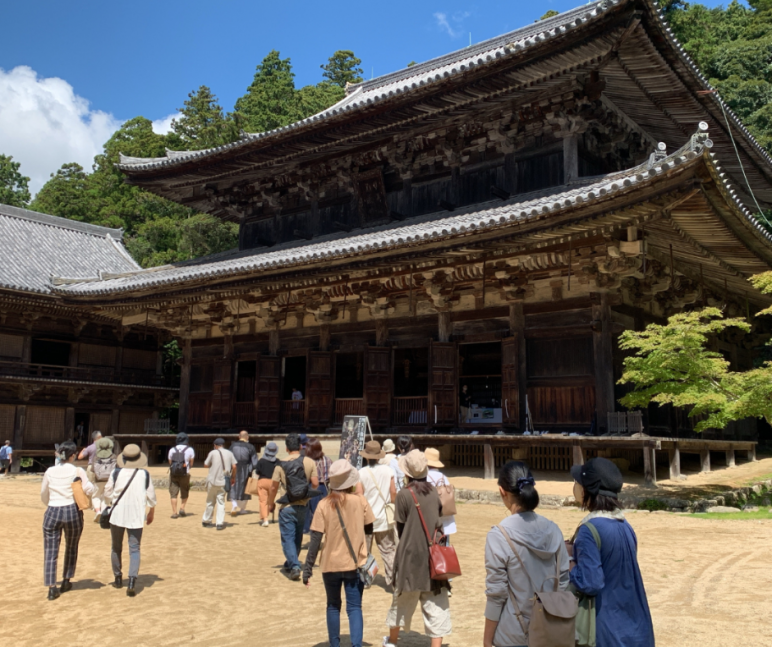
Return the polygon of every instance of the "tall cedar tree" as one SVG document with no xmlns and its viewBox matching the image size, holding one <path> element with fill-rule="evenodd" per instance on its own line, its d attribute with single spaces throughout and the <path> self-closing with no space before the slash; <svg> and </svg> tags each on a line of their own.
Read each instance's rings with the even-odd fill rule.
<svg viewBox="0 0 772 647">
<path fill-rule="evenodd" d="M 209 87 L 202 85 L 195 91 L 190 93 L 182 108 L 178 110 L 179 116 L 172 120 L 171 128 L 172 132 L 167 136 L 167 142 L 170 148 L 182 150 L 198 150 L 211 148 L 236 141 L 239 135 L 236 120 L 233 115 L 225 115 L 215 96 Z"/>
<path fill-rule="evenodd" d="M 50 178 L 37 194 L 30 205 L 31 210 L 85 222 L 90 222 L 94 213 L 94 202 L 89 175 L 85 172 L 82 166 L 76 163 L 65 163 L 56 173 L 52 173 Z"/>
<path fill-rule="evenodd" d="M 28 186 L 30 179 L 19 172 L 20 162 L 14 162 L 13 157 L 0 154 L 0 203 L 18 207 L 26 207 L 30 200 L 30 194 Z"/>
<path fill-rule="evenodd" d="M 354 52 L 349 50 L 338 50 L 329 59 L 327 64 L 320 66 L 323 71 L 323 76 L 328 82 L 343 88 L 349 83 L 355 84 L 363 81 L 362 75 L 363 71 L 360 66 L 362 61 L 354 55 Z"/>
</svg>

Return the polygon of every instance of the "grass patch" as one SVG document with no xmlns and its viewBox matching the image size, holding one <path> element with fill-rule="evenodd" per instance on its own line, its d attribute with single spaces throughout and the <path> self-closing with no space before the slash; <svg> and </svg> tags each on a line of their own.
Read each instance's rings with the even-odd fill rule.
<svg viewBox="0 0 772 647">
<path fill-rule="evenodd" d="M 739 511 L 735 513 L 696 513 L 688 515 L 688 516 L 707 519 L 730 520 L 768 520 L 772 519 L 772 513 L 765 509 L 763 509 L 756 512 L 745 512 Z"/>
<path fill-rule="evenodd" d="M 651 512 L 656 511 L 665 510 L 669 509 L 666 503 L 660 500 L 656 499 L 647 499 L 638 503 L 637 509 L 642 510 L 647 510 Z"/>
</svg>

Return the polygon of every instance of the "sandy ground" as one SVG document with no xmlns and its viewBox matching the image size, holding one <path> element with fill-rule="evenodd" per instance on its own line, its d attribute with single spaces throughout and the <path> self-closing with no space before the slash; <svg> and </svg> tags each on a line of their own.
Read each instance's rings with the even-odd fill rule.
<svg viewBox="0 0 772 647">
<path fill-rule="evenodd" d="M 309 590 L 285 578 L 278 569 L 283 561 L 277 525 L 261 528 L 255 513 L 228 520 L 225 532 L 202 528 L 199 521 L 204 505 L 204 492 L 192 492 L 186 519 L 171 520 L 167 492 L 159 491 L 159 508 L 155 523 L 144 531 L 138 596 L 132 599 L 108 586 L 111 581 L 109 533 L 88 520 L 80 545 L 80 559 L 73 590 L 54 602 L 47 601 L 42 576 L 43 547 L 41 526 L 44 509 L 39 500 L 39 478 L 25 476 L 0 480 L 0 541 L 4 566 L 0 599 L 4 644 L 19 646 L 47 644 L 146 645 L 260 645 L 325 647 L 326 641 L 324 589 L 318 572 Z M 772 588 L 772 521 L 716 521 L 665 514 L 633 513 L 629 517 L 639 536 L 640 560 L 652 610 L 659 647 L 765 647 L 772 644 L 772 609 L 767 598 Z M 487 530 L 506 515 L 503 506 L 461 504 L 458 516 L 459 532 L 454 539 L 465 575 L 457 579 L 451 604 L 454 630 L 444 644 L 464 646 L 481 643 L 484 602 L 484 543 Z M 379 646 L 385 632 L 384 621 L 390 600 L 380 581 L 364 595 L 365 644 Z M 543 510 L 568 536 L 581 518 L 581 513 L 573 510 Z M 399 643 L 405 647 L 428 646 L 426 637 L 412 632 Z M 413 625 L 420 628 L 420 615 Z"/>
</svg>

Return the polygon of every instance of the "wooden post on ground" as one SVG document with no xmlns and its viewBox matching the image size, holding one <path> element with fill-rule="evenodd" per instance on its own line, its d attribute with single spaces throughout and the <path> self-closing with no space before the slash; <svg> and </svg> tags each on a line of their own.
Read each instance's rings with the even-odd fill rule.
<svg viewBox="0 0 772 647">
<path fill-rule="evenodd" d="M 572 465 L 583 465 L 585 462 L 585 453 L 581 445 L 573 445 L 572 450 Z"/>
<path fill-rule="evenodd" d="M 490 480 L 495 478 L 495 465 L 493 451 L 491 444 L 484 444 L 484 480 Z"/>
<path fill-rule="evenodd" d="M 18 405 L 16 408 L 14 424 L 13 441 L 12 447 L 16 450 L 19 450 L 23 448 L 23 440 L 26 422 L 26 405 Z M 16 457 L 11 464 L 11 473 L 19 473 L 20 469 L 20 460 Z"/>
<path fill-rule="evenodd" d="M 186 336 L 183 341 L 180 386 L 179 396 L 178 429 L 182 432 L 186 431 L 187 427 L 189 411 L 189 401 L 191 370 L 192 350 L 192 340 L 190 336 Z M 117 420 L 118 416 L 117 410 L 113 412 L 112 429 L 114 433 L 119 429 Z"/>
<path fill-rule="evenodd" d="M 655 449 L 648 447 L 643 447 L 644 463 L 644 477 L 646 485 L 656 487 L 656 458 Z"/>
<path fill-rule="evenodd" d="M 711 472 L 711 467 L 710 450 L 706 448 L 706 449 L 701 450 L 700 454 L 701 468 L 701 472 Z"/>
<path fill-rule="evenodd" d="M 750 462 L 754 462 L 757 460 L 756 455 L 756 448 L 755 444 L 750 448 L 752 449 L 747 450 L 747 460 Z"/>
<path fill-rule="evenodd" d="M 669 458 L 669 464 L 670 472 L 669 476 L 670 480 L 679 480 L 681 475 L 680 462 L 680 451 L 676 443 L 674 447 L 668 450 Z"/>
<path fill-rule="evenodd" d="M 728 468 L 732 468 L 736 467 L 735 449 L 731 448 L 731 449 L 726 450 L 726 465 Z"/>
</svg>

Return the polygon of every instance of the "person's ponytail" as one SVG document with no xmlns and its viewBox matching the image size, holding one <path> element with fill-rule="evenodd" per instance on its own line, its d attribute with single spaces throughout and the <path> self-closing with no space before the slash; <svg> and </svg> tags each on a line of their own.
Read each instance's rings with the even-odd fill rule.
<svg viewBox="0 0 772 647">
<path fill-rule="evenodd" d="M 501 468 L 498 481 L 498 485 L 505 491 L 509 493 L 515 498 L 518 505 L 523 511 L 534 511 L 538 506 L 540 501 L 538 492 L 535 487 L 535 481 L 527 465 L 520 461 L 509 461 Z"/>
</svg>

